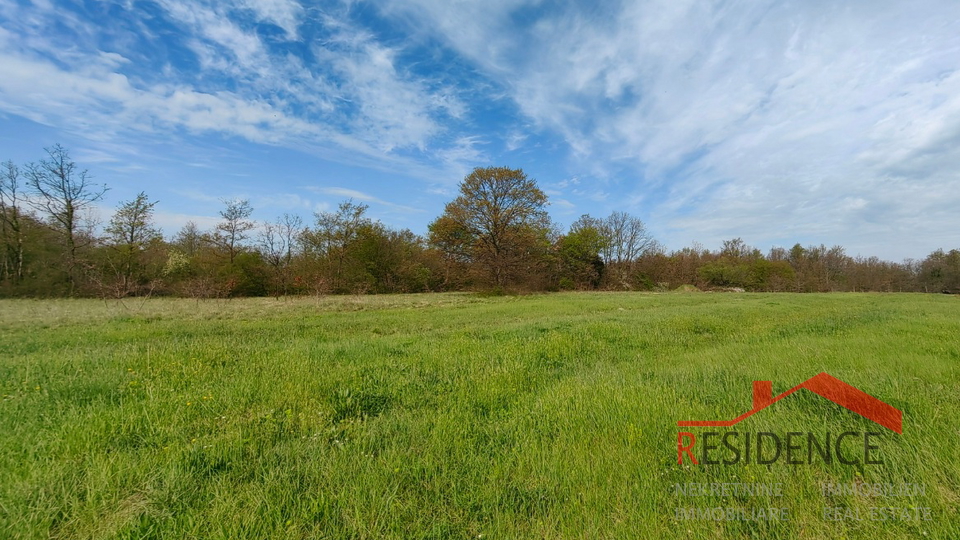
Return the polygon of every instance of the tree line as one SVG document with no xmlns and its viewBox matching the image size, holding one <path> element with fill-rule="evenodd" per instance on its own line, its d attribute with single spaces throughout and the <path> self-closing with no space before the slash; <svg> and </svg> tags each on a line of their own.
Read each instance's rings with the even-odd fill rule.
<svg viewBox="0 0 960 540">
<path fill-rule="evenodd" d="M 40 161 L 19 166 L 8 160 L 0 170 L 0 296 L 97 296 L 107 298 L 153 295 L 173 295 L 200 298 L 449 291 L 672 290 L 680 287 L 719 290 L 817 292 L 844 291 L 960 292 L 960 250 L 936 250 L 921 261 L 887 262 L 874 257 L 850 257 L 841 246 L 795 246 L 762 253 L 737 237 L 713 252 L 698 245 L 669 252 L 652 237 L 642 220 L 620 211 L 603 218 L 583 215 L 564 232 L 547 214 L 548 196 L 521 170 L 502 167 L 477 168 L 461 181 L 458 195 L 429 226 L 426 236 L 389 227 L 367 216 L 368 206 L 347 200 L 334 211 L 316 212 L 310 224 L 289 213 L 264 224 L 251 219 L 253 209 L 247 200 L 224 200 L 218 224 L 209 231 L 190 221 L 171 238 L 165 238 L 154 222 L 155 202 L 145 192 L 120 204 L 105 224 L 93 211 L 107 190 L 70 159 L 67 149 L 55 144 Z"/>
</svg>

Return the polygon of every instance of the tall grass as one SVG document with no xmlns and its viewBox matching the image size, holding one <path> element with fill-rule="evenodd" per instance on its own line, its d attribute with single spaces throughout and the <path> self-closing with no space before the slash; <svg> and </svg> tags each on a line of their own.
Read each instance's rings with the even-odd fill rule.
<svg viewBox="0 0 960 540">
<path fill-rule="evenodd" d="M 960 303 L 953 297 L 929 295 L 649 294 L 570 294 L 483 298 L 467 294 L 210 301 L 159 299 L 128 305 L 82 300 L 0 300 L 0 536 L 14 538 L 743 538 L 960 538 L 960 469 L 957 465 L 960 401 Z M 678 466 L 678 420 L 731 418 L 750 408 L 752 380 L 771 380 L 777 394 L 824 370 L 904 411 L 904 434 L 882 437 L 883 466 L 803 465 Z M 801 393 L 736 426 L 743 431 L 868 431 L 877 425 L 814 396 Z M 674 507 L 790 507 L 789 522 L 677 521 Z M 677 496 L 672 486 L 689 482 L 781 482 L 784 496 L 734 499 Z M 905 500 L 822 496 L 820 482 L 908 482 L 926 485 L 926 494 Z M 905 505 L 931 508 L 931 521 L 824 521 L 823 506 L 863 507 Z"/>
</svg>

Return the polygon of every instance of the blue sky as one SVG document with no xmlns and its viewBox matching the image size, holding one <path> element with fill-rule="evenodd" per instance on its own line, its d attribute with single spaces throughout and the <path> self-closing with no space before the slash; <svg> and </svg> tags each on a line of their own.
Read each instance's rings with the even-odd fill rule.
<svg viewBox="0 0 960 540">
<path fill-rule="evenodd" d="M 599 2 L 516 0 L 332 0 L 316 3 L 281 0 L 32 1 L 0 0 L 0 159 L 23 163 L 43 158 L 43 148 L 59 142 L 109 190 L 101 209 L 102 218 L 142 190 L 158 201 L 156 220 L 171 234 L 191 218 L 203 227 L 213 226 L 223 198 L 248 197 L 261 221 L 289 212 L 310 216 L 347 198 L 369 204 L 371 217 L 421 234 L 455 194 L 458 182 L 475 166 L 500 165 L 524 169 L 549 194 L 551 216 L 564 227 L 585 212 L 600 217 L 618 209 L 639 216 L 670 250 L 698 242 L 711 249 L 736 236 L 764 250 L 776 245 L 841 244 L 851 253 L 896 260 L 960 246 L 960 4 L 954 1 L 742 2 L 698 0 Z"/>
</svg>

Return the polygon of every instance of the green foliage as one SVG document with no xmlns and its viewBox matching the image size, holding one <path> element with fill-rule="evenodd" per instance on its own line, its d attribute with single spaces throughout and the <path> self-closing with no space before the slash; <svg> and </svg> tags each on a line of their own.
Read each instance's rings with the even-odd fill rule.
<svg viewBox="0 0 960 540">
<path fill-rule="evenodd" d="M 170 278 L 174 278 L 182 276 L 189 272 L 190 264 L 190 259 L 182 252 L 175 249 L 171 249 L 168 254 L 168 258 L 164 266 L 163 273 L 164 276 Z"/>
<path fill-rule="evenodd" d="M 161 237 L 159 230 L 154 227 L 153 220 L 153 214 L 156 201 L 150 202 L 145 192 L 140 192 L 135 199 L 121 204 L 107 226 L 104 231 L 107 235 L 107 242 L 111 245 L 130 251 L 137 251 L 142 249 L 152 241 Z"/>
<path fill-rule="evenodd" d="M 23 244 L 21 279 L 15 280 L 5 280 L 0 283 L 0 295 L 11 296 L 42 297 L 53 297 L 69 295 L 71 291 L 70 277 L 63 263 L 62 250 L 57 234 L 31 214 L 21 214 L 20 219 L 20 234 Z"/>
<path fill-rule="evenodd" d="M 639 218 L 616 210 L 604 219 L 582 215 L 563 236 L 546 212 L 547 196 L 522 170 L 503 167 L 477 168 L 461 181 L 459 194 L 430 225 L 426 240 L 410 231 L 393 229 L 367 216 L 368 206 L 344 200 L 335 212 L 318 212 L 314 225 L 305 227 L 298 216 L 286 215 L 271 223 L 255 223 L 249 200 L 225 200 L 220 221 L 212 231 L 203 231 L 191 221 L 166 242 L 151 220 L 156 203 L 143 193 L 119 206 L 98 239 L 96 225 L 84 216 L 107 189 L 92 182 L 89 174 L 70 159 L 68 151 L 57 145 L 47 149 L 47 158 L 20 168 L 8 160 L 0 170 L 0 296 L 95 296 L 120 299 L 128 296 L 181 295 L 199 299 L 271 294 L 275 296 L 379 293 L 496 289 L 520 292 L 570 290 L 670 290 L 686 283 L 704 289 L 741 288 L 752 291 L 824 292 L 849 291 L 960 293 L 960 250 L 936 250 L 921 261 L 887 262 L 874 257 L 849 257 L 842 246 L 774 247 L 766 256 L 740 238 L 724 241 L 716 252 L 698 244 L 668 253 L 657 243 Z"/>
<path fill-rule="evenodd" d="M 23 199 L 20 170 L 11 160 L 1 164 L 0 177 L 0 286 L 19 283 L 24 277 L 24 218 L 20 205 Z"/>
<path fill-rule="evenodd" d="M 267 296 L 268 289 L 269 274 L 261 259 L 259 253 L 242 252 L 236 256 L 233 263 L 219 268 L 218 281 L 225 284 L 225 292 L 227 296 Z"/>
<path fill-rule="evenodd" d="M 768 290 L 783 290 L 786 284 L 793 280 L 796 272 L 784 261 L 771 262 L 761 258 L 757 258 L 750 260 L 736 260 L 723 255 L 719 259 L 705 264 L 698 269 L 699 278 L 710 286 L 721 287 L 737 287 L 755 291 Z"/>
<path fill-rule="evenodd" d="M 163 254 L 154 253 L 152 258 L 148 252 L 152 249 L 155 252 L 163 251 L 162 238 L 159 230 L 153 226 L 153 213 L 156 202 L 150 202 L 146 194 L 142 192 L 133 200 L 121 204 L 104 231 L 107 236 L 104 242 L 106 248 L 98 265 L 100 283 L 110 283 L 117 296 L 136 295 L 144 284 L 158 277 L 162 271 L 158 268 L 150 268 L 150 259 L 163 259 Z"/>
<path fill-rule="evenodd" d="M 655 289 L 656 285 L 651 277 L 641 272 L 638 272 L 634 274 L 632 281 L 634 290 L 645 291 L 650 291 Z"/>
<path fill-rule="evenodd" d="M 604 275 L 605 265 L 599 254 L 608 246 L 609 240 L 605 235 L 600 224 L 588 216 L 583 216 L 572 225 L 569 233 L 559 239 L 557 249 L 560 262 L 560 288 L 564 290 L 579 289 L 595 289 L 599 287 Z"/>
<path fill-rule="evenodd" d="M 442 215 L 430 225 L 430 245 L 444 252 L 453 260 L 470 266 L 493 287 L 536 282 L 549 244 L 550 221 L 545 209 L 547 198 L 534 181 L 521 170 L 502 167 L 475 168 L 460 184 L 460 194 L 455 200 L 447 204 Z"/>
<path fill-rule="evenodd" d="M 307 263 L 299 268 L 302 283 L 304 274 L 312 275 L 309 280 L 326 283 L 329 293 L 364 293 L 419 292 L 432 289 L 437 283 L 432 263 L 424 248 L 422 239 L 408 230 L 395 231 L 366 217 L 367 206 L 345 201 L 335 213 L 326 212 L 317 214 L 316 228 L 305 231 L 302 237 Z"/>
<path fill-rule="evenodd" d="M 720 259 L 720 260 L 706 264 L 698 269 L 698 273 L 701 279 L 714 286 L 729 287 L 747 287 L 751 285 L 754 280 L 750 266 L 746 264 L 733 262 L 728 259 Z"/>
<path fill-rule="evenodd" d="M 222 220 L 216 227 L 211 239 L 228 257 L 230 264 L 233 264 L 236 257 L 242 250 L 251 230 L 257 225 L 250 218 L 254 210 L 247 199 L 234 199 L 232 200 L 224 200 L 225 208 L 219 212 Z"/>
<path fill-rule="evenodd" d="M 960 250 L 954 249 L 946 253 L 942 250 L 934 251 L 920 266 L 920 281 L 925 290 L 932 292 L 941 291 L 960 295 Z"/>
</svg>

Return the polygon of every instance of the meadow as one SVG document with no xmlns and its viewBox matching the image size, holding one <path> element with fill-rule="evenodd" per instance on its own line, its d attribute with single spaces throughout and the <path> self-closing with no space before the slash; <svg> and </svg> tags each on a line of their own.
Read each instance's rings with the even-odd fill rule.
<svg viewBox="0 0 960 540">
<path fill-rule="evenodd" d="M 176 539 L 305 538 L 353 539 L 846 538 L 960 538 L 960 298 L 946 295 L 894 294 L 573 293 L 495 297 L 461 294 L 228 300 L 0 300 L 0 538 L 163 538 Z M 743 432 L 883 432 L 877 443 L 883 464 L 678 465 L 677 437 L 680 420 L 730 419 L 750 409 L 753 380 L 770 380 L 777 394 L 825 371 L 903 411 L 903 433 L 898 435 L 805 390 L 736 425 Z M 788 520 L 715 520 L 710 513 L 688 516 L 676 509 L 789 508 Z M 922 492 L 899 498 L 823 492 L 822 485 L 922 485 Z M 778 494 L 679 493 L 677 487 L 716 483 L 781 486 Z M 904 514 L 870 514 L 875 507 L 904 507 Z M 841 513 L 825 519 L 824 508 L 845 508 Z"/>
</svg>

